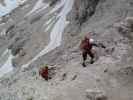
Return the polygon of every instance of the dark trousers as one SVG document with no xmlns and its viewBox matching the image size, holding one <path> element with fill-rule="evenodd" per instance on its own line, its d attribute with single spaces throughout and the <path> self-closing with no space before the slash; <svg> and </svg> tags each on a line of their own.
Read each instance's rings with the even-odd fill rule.
<svg viewBox="0 0 133 100">
<path fill-rule="evenodd" d="M 83 62 L 83 66 L 85 66 L 85 62 L 87 58 L 87 54 L 88 55 L 92 58 L 91 59 L 90 63 L 92 64 L 94 61 L 94 53 L 90 50 L 85 50 L 82 52 Z"/>
</svg>

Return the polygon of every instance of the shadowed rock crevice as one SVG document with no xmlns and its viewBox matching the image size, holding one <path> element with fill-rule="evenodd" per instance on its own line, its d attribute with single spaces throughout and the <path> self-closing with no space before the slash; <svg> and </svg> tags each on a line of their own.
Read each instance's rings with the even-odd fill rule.
<svg viewBox="0 0 133 100">
<path fill-rule="evenodd" d="M 74 6 L 72 12 L 71 13 L 73 14 L 70 14 L 74 17 L 71 19 L 76 21 L 81 25 L 83 23 L 94 14 L 97 6 L 100 0 L 75 0 Z"/>
<path fill-rule="evenodd" d="M 60 1 L 61 0 L 51 0 L 50 5 L 51 6 L 55 5 L 56 3 Z"/>
</svg>

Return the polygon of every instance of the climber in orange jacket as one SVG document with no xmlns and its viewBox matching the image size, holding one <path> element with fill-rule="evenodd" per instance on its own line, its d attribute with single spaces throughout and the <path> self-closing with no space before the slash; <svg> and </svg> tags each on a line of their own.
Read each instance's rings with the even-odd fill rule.
<svg viewBox="0 0 133 100">
<path fill-rule="evenodd" d="M 87 54 L 88 55 L 92 58 L 91 59 L 90 63 L 93 64 L 94 63 L 95 53 L 96 53 L 94 49 L 93 50 L 93 46 L 99 47 L 98 46 L 98 44 L 94 43 L 94 39 L 90 38 L 88 33 L 81 42 L 80 44 L 80 48 L 82 52 L 83 62 L 82 64 L 85 68 L 86 66 L 85 62 L 87 58 Z"/>
</svg>

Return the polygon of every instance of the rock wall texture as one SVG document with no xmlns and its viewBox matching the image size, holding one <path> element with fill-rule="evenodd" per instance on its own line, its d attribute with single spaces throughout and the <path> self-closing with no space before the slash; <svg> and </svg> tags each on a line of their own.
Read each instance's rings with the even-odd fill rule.
<svg viewBox="0 0 133 100">
<path fill-rule="evenodd" d="M 3 100 L 69 100 L 133 100 L 133 77 L 132 79 L 133 71 L 133 41 L 133 29 L 133 0 L 74 0 L 74 4 L 72 10 L 67 16 L 68 24 L 63 33 L 61 46 L 58 47 L 30 64 L 28 68 L 21 68 L 21 66 L 29 61 L 33 58 L 49 43 L 51 31 L 58 19 L 58 15 L 62 8 L 62 7 L 56 11 L 52 14 L 48 13 L 52 11 L 60 4 L 61 0 L 28 0 L 24 5 L 19 7 L 9 14 L 3 17 L 3 18 L 0 22 L 0 32 L 5 32 L 5 35 L 0 35 L 0 49 L 3 48 L 0 52 L 1 55 L 6 48 L 10 49 L 15 57 L 13 60 L 13 64 L 15 68 L 14 71 L 6 75 L 0 79 L 0 99 Z M 94 39 L 96 43 L 100 43 L 104 44 L 106 48 L 95 47 L 97 54 L 98 60 L 97 58 L 94 64 L 89 63 L 90 59 L 88 58 L 86 63 L 87 67 L 83 68 L 81 64 L 82 62 L 82 57 L 80 49 L 79 51 L 79 46 L 81 39 L 89 32 L 93 32 L 89 35 Z M 39 74 L 39 68 L 47 64 L 51 72 L 51 78 L 49 81 L 45 81 Z M 38 1 L 43 5 L 43 3 L 47 3 L 51 5 L 44 9 L 42 5 L 38 10 L 28 16 L 26 16 L 34 7 Z M 48 26 L 52 27 L 46 31 L 46 30 Z"/>
</svg>

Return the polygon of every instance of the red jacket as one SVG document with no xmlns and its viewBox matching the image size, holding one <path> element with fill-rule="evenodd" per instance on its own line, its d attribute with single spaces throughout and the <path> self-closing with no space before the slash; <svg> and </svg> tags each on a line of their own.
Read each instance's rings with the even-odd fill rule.
<svg viewBox="0 0 133 100">
<path fill-rule="evenodd" d="M 90 45 L 89 39 L 85 38 L 83 38 L 85 39 L 81 41 L 80 45 L 80 49 L 83 50 L 91 50 L 92 48 L 91 43 Z"/>
<path fill-rule="evenodd" d="M 43 67 L 45 68 L 40 68 L 39 72 L 39 76 L 40 75 L 44 78 L 48 77 L 48 67 Z"/>
</svg>

